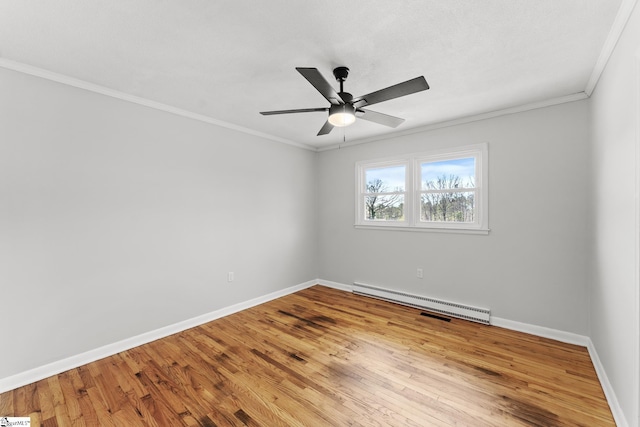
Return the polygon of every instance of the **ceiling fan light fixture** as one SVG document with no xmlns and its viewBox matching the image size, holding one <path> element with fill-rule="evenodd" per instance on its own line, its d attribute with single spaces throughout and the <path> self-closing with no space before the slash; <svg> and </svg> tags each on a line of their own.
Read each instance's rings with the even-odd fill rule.
<svg viewBox="0 0 640 427">
<path fill-rule="evenodd" d="M 355 109 L 352 105 L 348 104 L 343 104 L 339 105 L 333 105 L 330 107 L 328 121 L 330 124 L 336 127 L 343 127 L 348 126 L 354 123 L 356 118 L 355 115 Z"/>
</svg>

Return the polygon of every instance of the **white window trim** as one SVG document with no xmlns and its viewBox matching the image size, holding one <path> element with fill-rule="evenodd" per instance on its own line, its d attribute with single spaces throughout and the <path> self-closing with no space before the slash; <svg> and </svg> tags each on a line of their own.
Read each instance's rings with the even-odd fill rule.
<svg viewBox="0 0 640 427">
<path fill-rule="evenodd" d="M 389 229 L 393 230 L 474 234 L 488 234 L 490 230 L 488 226 L 488 143 L 483 143 L 468 146 L 456 147 L 381 159 L 362 161 L 356 162 L 356 172 L 355 227 L 362 229 Z M 421 188 L 420 163 L 427 161 L 432 162 L 459 158 L 464 157 L 476 157 L 476 185 L 475 190 L 478 196 L 476 202 L 476 212 L 477 220 L 473 223 L 453 223 L 437 222 L 429 223 L 420 221 L 420 204 L 416 202 L 420 200 Z M 365 221 L 363 192 L 366 169 L 392 166 L 401 165 L 406 166 L 405 184 L 404 221 Z"/>
<path fill-rule="evenodd" d="M 356 169 L 358 176 L 356 180 L 358 182 L 356 190 L 356 212 L 360 209 L 362 219 L 361 224 L 357 223 L 358 213 L 356 213 L 356 225 L 362 225 L 376 228 L 381 227 L 391 227 L 396 228 L 405 226 L 406 228 L 407 224 L 406 218 L 404 221 L 364 221 L 364 202 L 359 199 L 365 198 L 364 193 L 359 190 L 364 187 L 365 175 L 365 169 L 381 168 L 397 166 L 405 166 L 405 179 L 404 202 L 405 219 L 407 210 L 412 208 L 413 205 L 410 181 L 411 171 L 411 157 L 400 157 L 398 158 L 377 160 L 365 162 L 357 162 L 363 166 Z"/>
</svg>

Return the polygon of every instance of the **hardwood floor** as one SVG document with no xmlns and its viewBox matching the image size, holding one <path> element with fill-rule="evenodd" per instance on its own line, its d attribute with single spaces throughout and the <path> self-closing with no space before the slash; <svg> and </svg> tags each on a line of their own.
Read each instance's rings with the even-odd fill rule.
<svg viewBox="0 0 640 427">
<path fill-rule="evenodd" d="M 31 416 L 32 426 L 314 426 L 614 426 L 615 424 L 586 349 L 504 329 L 453 319 L 449 322 L 421 315 L 422 311 L 315 285 L 296 293 L 37 382 L 0 395 L 0 416 Z"/>
</svg>

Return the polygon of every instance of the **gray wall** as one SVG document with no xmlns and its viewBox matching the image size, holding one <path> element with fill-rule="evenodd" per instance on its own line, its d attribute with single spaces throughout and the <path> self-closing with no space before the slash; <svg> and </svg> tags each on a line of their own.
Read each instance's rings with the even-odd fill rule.
<svg viewBox="0 0 640 427">
<path fill-rule="evenodd" d="M 594 192 L 593 202 L 591 207 L 593 238 L 591 246 L 594 250 L 590 273 L 590 335 L 629 425 L 639 427 L 640 385 L 640 359 L 638 274 L 639 267 L 638 234 L 639 206 L 638 195 L 640 191 L 638 153 L 640 122 L 640 10 L 636 7 L 614 52 L 591 98 L 590 124 L 593 143 L 592 187 Z"/>
<path fill-rule="evenodd" d="M 0 379 L 29 369 L 304 282 L 317 277 L 315 187 L 316 153 L 303 150 L 19 73 L 0 69 L 0 280 L 3 320 L 0 324 L 0 341 L 4 345 L 0 366 Z M 235 282 L 227 283 L 227 271 L 235 271 Z"/>
<path fill-rule="evenodd" d="M 320 277 L 347 285 L 357 281 L 392 289 L 490 308 L 493 316 L 579 334 L 587 335 L 587 291 L 588 234 L 586 215 L 588 204 L 589 151 L 587 127 L 587 100 L 369 143 L 322 152 L 319 159 Z M 487 142 L 489 146 L 489 235 L 449 234 L 361 229 L 354 229 L 355 162 L 407 153 L 472 144 Z M 416 268 L 424 268 L 424 279 L 416 278 Z"/>
<path fill-rule="evenodd" d="M 2 299 L 0 341 L 11 345 L 0 363 L 1 378 L 316 278 L 349 284 L 355 281 L 491 308 L 493 316 L 590 336 L 630 426 L 638 426 L 639 391 L 638 284 L 638 123 L 640 88 L 638 57 L 640 18 L 637 9 L 591 99 L 319 153 L 314 153 L 0 68 L 0 295 Z M 482 142 L 489 143 L 489 235 L 448 234 L 354 229 L 355 161 Z M 425 269 L 425 279 L 416 279 L 416 267 Z M 236 281 L 227 284 L 227 271 L 235 271 Z"/>
</svg>

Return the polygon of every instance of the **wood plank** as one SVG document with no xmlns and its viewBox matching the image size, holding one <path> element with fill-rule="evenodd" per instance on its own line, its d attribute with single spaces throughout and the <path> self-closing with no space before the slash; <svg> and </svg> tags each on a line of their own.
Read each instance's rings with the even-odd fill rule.
<svg viewBox="0 0 640 427">
<path fill-rule="evenodd" d="M 113 426 L 306 426 L 310 425 L 415 426 L 487 425 L 498 426 L 615 425 L 586 348 L 499 328 L 455 319 L 447 322 L 423 316 L 419 310 L 319 286 L 315 286 L 272 301 L 0 395 L 0 416 L 31 416 L 34 425 Z"/>
<path fill-rule="evenodd" d="M 80 427 L 86 425 L 82 412 L 82 409 L 79 401 L 82 396 L 83 385 L 78 389 L 78 381 L 80 378 L 75 371 L 72 370 L 58 375 L 59 385 L 64 399 L 63 403 L 66 408 L 66 412 L 71 423 L 71 425 Z"/>
<path fill-rule="evenodd" d="M 14 401 L 14 394 L 20 393 L 23 391 L 19 388 L 12 391 L 10 391 L 0 394 L 0 416 L 11 414 L 20 413 L 22 412 L 15 410 Z"/>
</svg>

